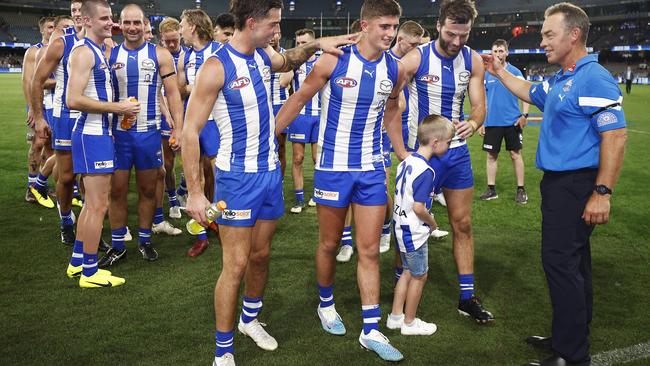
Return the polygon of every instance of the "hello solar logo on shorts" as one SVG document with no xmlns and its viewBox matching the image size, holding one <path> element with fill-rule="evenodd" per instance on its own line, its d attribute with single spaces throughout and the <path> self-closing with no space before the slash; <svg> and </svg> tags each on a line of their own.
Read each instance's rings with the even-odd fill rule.
<svg viewBox="0 0 650 366">
<path fill-rule="evenodd" d="M 336 201 L 339 199 L 339 192 L 327 191 L 316 188 L 314 188 L 314 197 L 325 200 Z"/>
<path fill-rule="evenodd" d="M 251 209 L 243 210 L 239 210 L 227 209 L 222 212 L 222 215 L 223 219 L 228 220 L 246 220 L 251 218 Z"/>
</svg>

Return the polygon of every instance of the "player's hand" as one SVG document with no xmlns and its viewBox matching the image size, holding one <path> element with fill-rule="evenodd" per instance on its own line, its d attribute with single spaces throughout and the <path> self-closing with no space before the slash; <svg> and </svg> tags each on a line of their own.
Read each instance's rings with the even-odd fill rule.
<svg viewBox="0 0 650 366">
<path fill-rule="evenodd" d="M 475 131 L 474 126 L 470 123 L 469 119 L 468 121 L 459 121 L 454 123 L 455 128 L 457 133 L 459 137 L 463 139 L 467 139 L 473 135 Z"/>
<path fill-rule="evenodd" d="M 165 119 L 171 130 L 172 128 L 172 131 L 175 127 L 175 123 L 171 115 L 165 115 Z"/>
<path fill-rule="evenodd" d="M 34 128 L 35 126 L 35 122 L 32 110 L 30 107 L 27 113 L 27 117 L 26 121 L 27 125 L 31 128 Z"/>
<path fill-rule="evenodd" d="M 48 136 L 49 138 L 50 133 L 50 129 L 47 123 L 44 118 L 40 117 L 42 118 L 36 118 L 34 121 L 33 127 L 34 127 L 36 134 L 37 137 L 41 139 L 47 139 Z"/>
<path fill-rule="evenodd" d="M 609 221 L 610 203 L 610 195 L 601 195 L 595 192 L 593 192 L 587 203 L 583 213 L 582 218 L 587 225 L 592 225 L 605 224 Z"/>
<path fill-rule="evenodd" d="M 522 130 L 526 125 L 527 123 L 527 119 L 525 116 L 521 115 L 518 119 L 515 125 L 515 126 L 519 126 Z"/>
<path fill-rule="evenodd" d="M 483 124 L 478 130 L 479 135 L 481 136 L 485 136 L 485 127 Z"/>
<path fill-rule="evenodd" d="M 171 131 L 171 135 L 169 141 L 170 146 L 173 151 L 179 151 L 181 147 L 181 136 L 180 131 L 175 130 L 177 129 L 172 129 Z"/>
<path fill-rule="evenodd" d="M 205 227 L 209 225 L 206 214 L 206 210 L 210 204 L 209 200 L 205 196 L 201 191 L 197 194 L 188 193 L 188 198 L 186 204 L 186 212 L 195 220 Z"/>
<path fill-rule="evenodd" d="M 329 53 L 335 55 L 342 55 L 343 51 L 337 47 L 352 44 L 356 44 L 359 40 L 362 34 L 358 33 L 337 36 L 318 38 L 319 46 L 324 52 Z"/>
<path fill-rule="evenodd" d="M 504 69 L 497 58 L 491 55 L 485 55 L 479 55 L 482 57 L 484 66 L 486 71 L 487 71 L 491 74 L 496 76 L 498 72 L 499 72 Z"/>
<path fill-rule="evenodd" d="M 140 102 L 138 101 L 132 101 L 128 98 L 124 100 L 117 103 L 117 113 L 123 115 L 133 116 L 137 115 L 140 111 Z"/>
</svg>

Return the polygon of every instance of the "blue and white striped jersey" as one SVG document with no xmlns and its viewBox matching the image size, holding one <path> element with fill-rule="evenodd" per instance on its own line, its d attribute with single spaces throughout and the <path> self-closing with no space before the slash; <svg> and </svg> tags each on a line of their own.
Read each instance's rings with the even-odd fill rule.
<svg viewBox="0 0 650 366">
<path fill-rule="evenodd" d="M 61 38 L 64 43 L 64 49 L 62 57 L 55 72 L 56 88 L 55 86 L 53 101 L 53 117 L 75 119 L 79 116 L 79 111 L 71 110 L 67 107 L 66 101 L 67 91 L 67 85 L 69 76 L 68 69 L 68 62 L 70 54 L 75 44 L 75 43 L 79 41 L 75 33 L 61 37 Z"/>
<path fill-rule="evenodd" d="M 396 179 L 396 186 L 394 198 L 393 217 L 393 225 L 398 247 L 401 252 L 411 252 L 416 250 L 427 242 L 431 228 L 423 222 L 415 213 L 413 209 L 414 202 L 426 203 L 433 193 L 435 173 L 425 158 L 417 153 L 414 153 L 399 164 Z"/>
<path fill-rule="evenodd" d="M 421 57 L 420 65 L 409 85 L 409 148 L 416 148 L 417 134 L 417 127 L 425 117 L 432 114 L 441 115 L 452 121 L 460 121 L 464 120 L 463 109 L 463 102 L 470 80 L 472 68 L 472 50 L 465 45 L 455 57 L 445 57 L 439 54 L 435 47 L 435 40 L 431 42 L 418 47 Z M 450 147 L 452 148 L 463 145 L 465 141 L 455 136 Z"/>
<path fill-rule="evenodd" d="M 280 77 L 283 73 L 279 73 L 271 72 L 271 90 L 272 106 L 282 106 L 288 97 L 288 92 L 287 88 L 282 88 L 280 85 Z M 280 47 L 279 53 L 284 53 L 286 49 Z"/>
<path fill-rule="evenodd" d="M 111 50 L 109 62 L 111 67 L 112 81 L 115 101 L 122 101 L 130 97 L 135 97 L 140 103 L 141 109 L 130 131 L 143 132 L 160 130 L 161 115 L 159 94 L 162 86 L 162 81 L 159 71 L 159 63 L 157 57 L 155 45 L 145 42 L 142 46 L 134 50 L 127 49 L 124 44 L 118 45 Z M 113 128 L 118 131 L 124 131 L 117 119 L 123 117 L 116 114 L 113 117 Z"/>
<path fill-rule="evenodd" d="M 87 47 L 92 51 L 94 58 L 94 65 L 91 71 L 88 82 L 84 91 L 84 95 L 89 98 L 103 102 L 113 102 L 113 89 L 111 83 L 111 76 L 110 67 L 100 47 L 87 38 L 76 43 L 74 48 L 83 47 Z M 99 135 L 108 136 L 112 135 L 111 128 L 111 113 L 96 113 L 80 112 L 74 126 L 73 131 L 87 135 Z M 68 73 L 71 71 L 68 64 Z"/>
<path fill-rule="evenodd" d="M 193 85 L 195 81 L 196 76 L 200 67 L 206 59 L 221 47 L 221 43 L 214 41 L 210 41 L 202 50 L 196 50 L 192 48 L 185 50 L 183 62 L 186 80 L 187 85 Z"/>
<path fill-rule="evenodd" d="M 54 93 L 52 89 L 47 89 L 46 87 L 43 91 L 43 108 L 47 110 L 52 109 L 53 107 L 53 103 Z M 35 46 L 37 50 L 43 49 L 42 48 L 47 46 L 47 44 L 43 44 L 42 42 L 39 42 L 33 45 Z M 50 74 L 50 78 L 54 78 L 54 74 Z"/>
<path fill-rule="evenodd" d="M 279 160 L 276 153 L 275 124 L 272 108 L 270 94 L 271 60 L 263 49 L 256 49 L 253 55 L 240 54 L 230 44 L 226 44 L 212 56 L 218 58 L 224 69 L 224 84 L 218 95 L 212 111 L 212 118 L 216 121 L 220 136 L 220 146 L 217 156 L 216 165 L 220 170 L 239 172 L 254 172 L 271 171 L 277 169 Z"/>
<path fill-rule="evenodd" d="M 294 75 L 292 83 L 294 92 L 298 91 L 304 82 L 307 76 L 312 70 L 314 65 L 321 53 L 317 51 L 316 57 L 312 60 L 306 62 L 294 71 Z M 305 105 L 300 112 L 301 115 L 312 116 L 319 116 L 320 112 L 320 92 L 312 97 Z"/>
<path fill-rule="evenodd" d="M 407 85 L 403 90 L 405 99 L 405 109 L 402 114 L 402 133 L 404 140 L 404 144 L 406 148 L 408 145 L 408 125 L 409 111 L 410 113 L 409 106 L 409 89 Z M 392 50 L 387 51 L 391 56 L 397 60 L 401 60 L 401 57 L 397 56 Z"/>
<path fill-rule="evenodd" d="M 365 171 L 383 169 L 381 127 L 383 119 L 385 104 L 397 81 L 398 69 L 397 61 L 385 53 L 381 54 L 380 58 L 372 62 L 364 59 L 359 53 L 355 44 L 341 48 L 344 54 L 339 56 L 337 63 L 328 81 L 321 91 L 321 113 L 318 146 L 318 160 L 315 169 L 333 171 Z"/>
</svg>

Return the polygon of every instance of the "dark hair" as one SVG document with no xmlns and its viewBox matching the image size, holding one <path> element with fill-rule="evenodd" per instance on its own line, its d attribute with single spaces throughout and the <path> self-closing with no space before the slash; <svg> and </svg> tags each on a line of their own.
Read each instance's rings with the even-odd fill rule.
<svg viewBox="0 0 650 366">
<path fill-rule="evenodd" d="M 283 0 L 231 0 L 229 12 L 235 16 L 235 27 L 238 31 L 243 29 L 247 19 L 253 18 L 256 19 L 261 19 L 265 18 L 271 9 L 283 9 Z"/>
<path fill-rule="evenodd" d="M 295 34 L 296 37 L 301 36 L 307 34 L 309 34 L 312 38 L 316 38 L 315 36 L 315 32 L 311 29 L 307 28 L 303 28 L 296 31 Z"/>
<path fill-rule="evenodd" d="M 498 39 L 493 42 L 492 47 L 497 46 L 503 46 L 507 51 L 509 47 L 509 46 L 507 41 L 503 39 Z"/>
<path fill-rule="evenodd" d="M 213 27 L 211 19 L 206 12 L 200 9 L 185 9 L 181 15 L 181 19 L 185 19 L 190 24 L 195 26 L 195 30 L 198 36 L 202 40 L 213 40 Z"/>
<path fill-rule="evenodd" d="M 367 20 L 378 17 L 385 16 L 401 16 L 402 10 L 400 5 L 394 0 L 365 0 L 361 8 L 360 17 L 363 20 Z"/>
<path fill-rule="evenodd" d="M 465 24 L 469 22 L 474 22 L 478 14 L 474 2 L 470 0 L 444 0 L 440 6 L 439 19 L 438 21 L 440 25 L 444 25 L 446 19 L 450 19 L 454 24 Z"/>
<path fill-rule="evenodd" d="M 223 29 L 224 28 L 234 28 L 235 26 L 235 16 L 230 13 L 222 13 L 217 16 L 215 20 L 215 26 L 217 26 Z"/>
<path fill-rule="evenodd" d="M 575 28 L 579 29 L 581 33 L 580 40 L 583 45 L 586 45 L 590 26 L 589 19 L 584 10 L 577 6 L 567 2 L 563 2 L 551 6 L 547 8 L 544 15 L 545 19 L 555 14 L 560 13 L 564 14 L 564 23 L 566 31 L 568 32 Z"/>
</svg>

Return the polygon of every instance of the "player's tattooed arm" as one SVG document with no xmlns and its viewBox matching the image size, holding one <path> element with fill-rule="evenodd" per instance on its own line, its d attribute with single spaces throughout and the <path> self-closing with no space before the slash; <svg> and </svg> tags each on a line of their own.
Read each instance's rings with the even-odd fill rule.
<svg viewBox="0 0 650 366">
<path fill-rule="evenodd" d="M 278 53 L 269 46 L 267 47 L 266 52 L 271 56 L 272 68 L 272 72 L 287 72 L 296 69 L 305 62 L 321 48 L 323 52 L 335 55 L 343 54 L 338 47 L 349 44 L 357 43 L 360 34 L 349 34 L 338 36 L 320 38 L 307 43 L 301 46 L 287 50 L 283 53 Z"/>
</svg>

